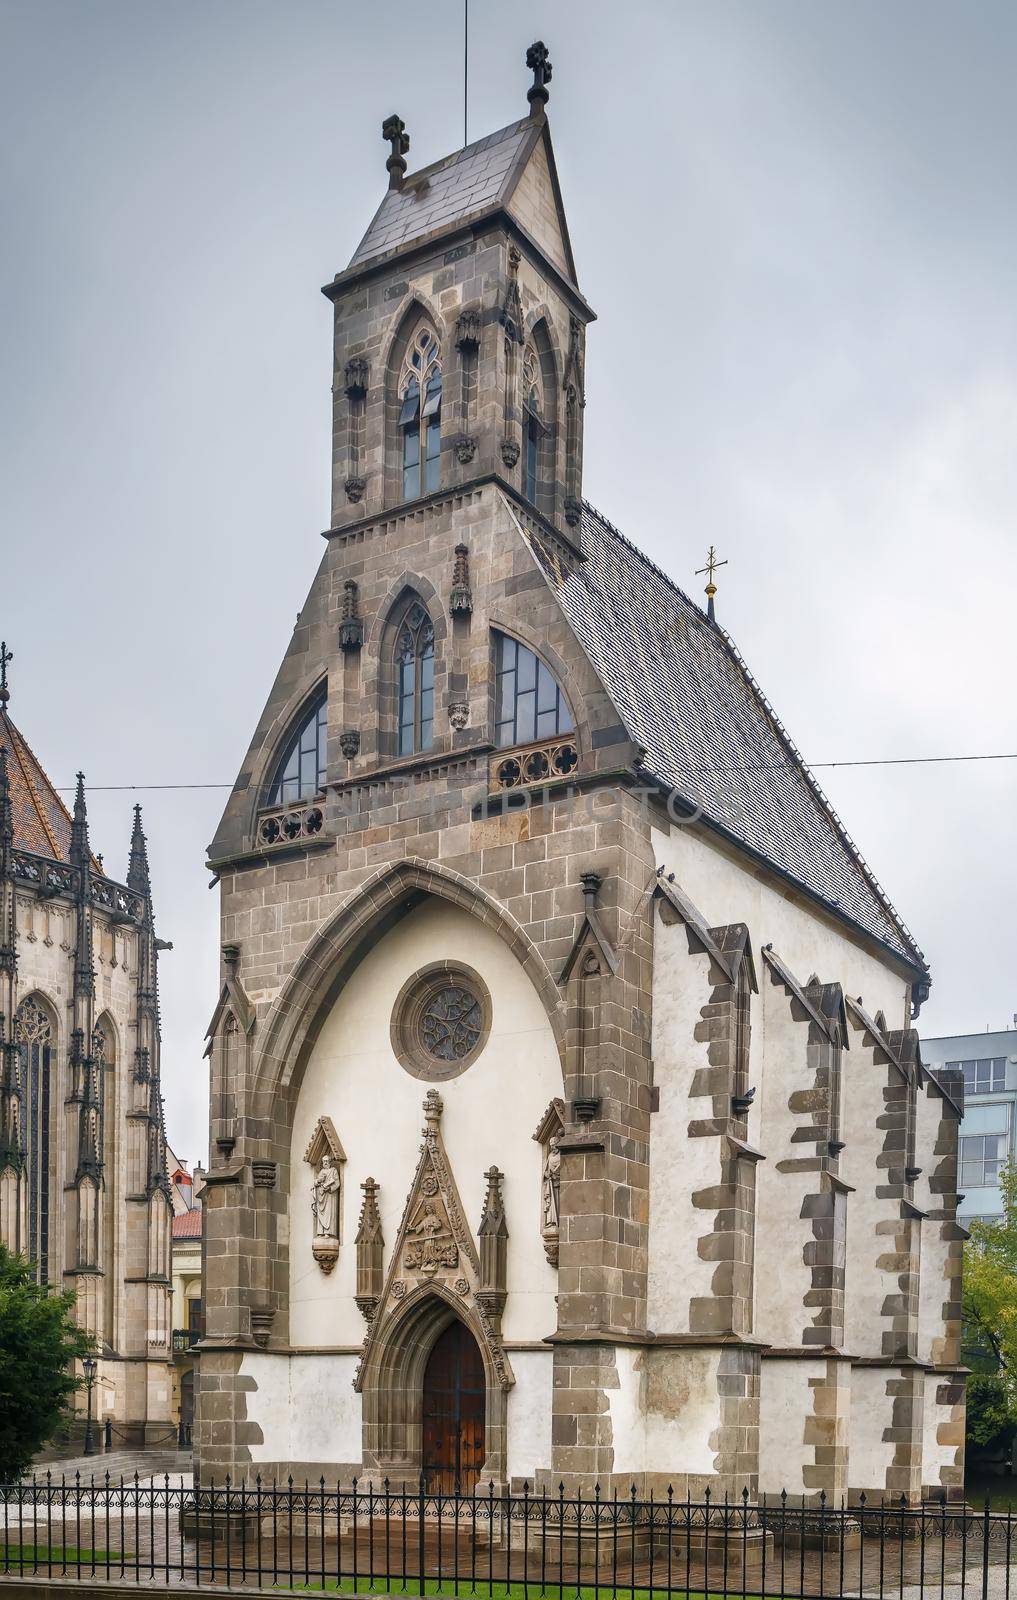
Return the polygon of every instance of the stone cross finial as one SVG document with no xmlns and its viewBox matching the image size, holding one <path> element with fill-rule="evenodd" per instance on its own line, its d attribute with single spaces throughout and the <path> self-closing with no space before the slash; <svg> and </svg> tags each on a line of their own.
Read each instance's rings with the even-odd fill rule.
<svg viewBox="0 0 1017 1600">
<path fill-rule="evenodd" d="M 389 189 L 400 189 L 407 166 L 405 157 L 410 145 L 409 137 L 405 131 L 405 124 L 397 114 L 393 114 L 384 121 L 382 129 L 382 138 L 391 144 L 391 153 L 386 162 L 386 168 L 389 173 Z"/>
<path fill-rule="evenodd" d="M 9 701 L 10 697 L 7 681 L 7 665 L 13 658 L 13 652 L 7 650 L 6 641 L 1 641 L 0 646 L 0 706 L 6 706 Z"/>
<path fill-rule="evenodd" d="M 543 114 L 549 95 L 546 86 L 552 77 L 552 65 L 546 45 L 538 40 L 529 47 L 526 57 L 526 65 L 534 73 L 534 81 L 527 94 L 532 114 L 537 115 Z"/>
</svg>

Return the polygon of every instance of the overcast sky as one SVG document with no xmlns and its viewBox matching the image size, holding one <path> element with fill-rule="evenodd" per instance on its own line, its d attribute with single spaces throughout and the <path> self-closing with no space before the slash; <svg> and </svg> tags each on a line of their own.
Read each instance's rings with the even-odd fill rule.
<svg viewBox="0 0 1017 1600">
<path fill-rule="evenodd" d="M 555 63 L 549 112 L 582 288 L 600 316 L 589 332 L 585 494 L 691 592 L 711 540 L 724 557 L 717 611 L 810 762 L 1017 751 L 1013 680 L 1017 489 L 1017 276 L 1013 162 L 1017 139 L 1017 9 L 1010 0 L 630 0 L 622 9 L 607 0 L 471 0 L 470 130 L 476 138 L 526 113 L 525 47 L 543 36 Z M 79 765 L 92 785 L 232 782 L 317 564 L 329 513 L 331 308 L 317 291 L 350 257 L 386 186 L 381 120 L 396 109 L 411 132 L 411 169 L 462 144 L 462 0 L 385 6 L 338 0 L 0 0 L 0 505 L 3 545 L 1 631 L 14 649 L 11 713 L 58 784 L 70 786 Z M 818 771 L 817 775 L 932 963 L 935 988 L 920 1024 L 926 1034 L 1004 1026 L 1017 1010 L 1014 826 L 1017 762 Z M 159 930 L 176 948 L 162 959 L 163 1075 L 171 1141 L 192 1161 L 208 1139 L 203 1040 L 217 981 L 217 907 L 203 863 L 225 790 L 91 793 L 92 840 L 113 875 L 124 876 L 133 800 L 144 801 Z"/>
</svg>

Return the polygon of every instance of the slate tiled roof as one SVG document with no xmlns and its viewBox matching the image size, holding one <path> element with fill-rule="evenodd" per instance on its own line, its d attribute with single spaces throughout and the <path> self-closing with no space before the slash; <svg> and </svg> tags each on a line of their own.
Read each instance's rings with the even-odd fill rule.
<svg viewBox="0 0 1017 1600">
<path fill-rule="evenodd" d="M 407 178 L 401 190 L 389 190 L 349 264 L 351 268 L 397 249 L 409 241 L 461 221 L 506 200 L 521 161 L 541 131 L 528 117 L 474 143 Z"/>
<path fill-rule="evenodd" d="M 0 709 L 0 742 L 8 751 L 8 771 L 12 805 L 15 848 L 63 862 L 68 862 L 71 836 L 71 816 L 31 749 L 4 710 Z"/>
<path fill-rule="evenodd" d="M 582 526 L 585 560 L 568 571 L 545 569 L 552 588 L 631 736 L 646 752 L 644 766 L 653 776 L 700 806 L 707 817 L 847 919 L 910 962 L 924 968 L 922 953 L 870 872 L 727 636 L 673 583 L 589 505 L 584 505 Z"/>
</svg>

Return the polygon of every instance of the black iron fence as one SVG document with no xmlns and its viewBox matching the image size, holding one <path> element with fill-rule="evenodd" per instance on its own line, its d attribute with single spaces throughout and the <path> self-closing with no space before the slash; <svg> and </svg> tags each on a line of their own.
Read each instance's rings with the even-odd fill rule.
<svg viewBox="0 0 1017 1600">
<path fill-rule="evenodd" d="M 472 1494 L 433 1493 L 421 1486 L 229 1483 L 192 1487 L 185 1481 L 47 1476 L 0 1488 L 4 1576 L 87 1579 L 169 1587 L 186 1585 L 473 1597 L 488 1600 L 654 1600 L 672 1597 L 870 1597 L 885 1600 L 1012 1600 L 1015 1512 L 955 1505 L 884 1501 L 831 1505 L 823 1496 L 802 1506 L 785 1497 L 683 1499 L 673 1494 L 641 1499 L 635 1494 L 500 1493 L 491 1485 Z"/>
</svg>

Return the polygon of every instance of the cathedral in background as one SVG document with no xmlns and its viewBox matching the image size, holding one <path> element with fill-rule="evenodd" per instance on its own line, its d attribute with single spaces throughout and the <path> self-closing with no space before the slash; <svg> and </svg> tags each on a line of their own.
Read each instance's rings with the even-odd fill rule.
<svg viewBox="0 0 1017 1600">
<path fill-rule="evenodd" d="M 98 1366 L 93 1398 L 96 1421 L 112 1420 L 117 1444 L 165 1442 L 170 1426 L 170 1202 L 160 1084 L 160 1041 L 157 965 L 160 942 L 155 935 L 146 841 L 136 806 L 126 883 L 115 882 L 90 847 L 83 775 L 79 774 L 72 815 L 9 714 L 8 664 L 12 657 L 0 645 L 0 1242 L 32 1261 L 39 1282 L 75 1291 L 78 1323 L 95 1339 Z"/>
</svg>

